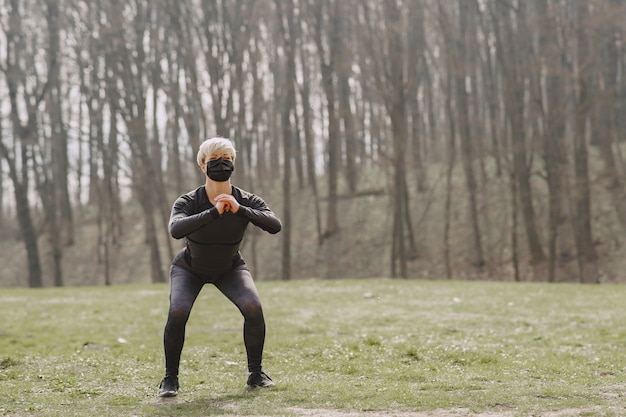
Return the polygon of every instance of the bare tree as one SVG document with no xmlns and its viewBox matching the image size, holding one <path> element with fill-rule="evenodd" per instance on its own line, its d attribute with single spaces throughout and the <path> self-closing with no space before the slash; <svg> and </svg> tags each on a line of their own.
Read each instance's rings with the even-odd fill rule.
<svg viewBox="0 0 626 417">
<path fill-rule="evenodd" d="M 28 287 L 39 287 L 43 286 L 42 273 L 39 255 L 38 233 L 36 232 L 32 214 L 32 203 L 29 197 L 29 170 L 33 163 L 32 157 L 33 145 L 36 141 L 37 129 L 37 109 L 45 95 L 47 85 L 27 83 L 26 79 L 27 69 L 32 70 L 34 66 L 23 56 L 25 51 L 33 51 L 26 48 L 27 43 L 26 34 L 22 26 L 22 16 L 19 0 L 11 0 L 9 4 L 9 25 L 5 32 L 6 40 L 5 61 L 3 69 L 5 81 L 8 88 L 10 107 L 11 133 L 11 144 L 5 143 L 4 137 L 0 135 L 0 153 L 7 163 L 9 170 L 9 176 L 13 185 L 17 219 L 27 253 L 28 275 Z M 22 110 L 26 108 L 26 115 Z M 22 122 L 24 116 L 26 121 Z"/>
<path fill-rule="evenodd" d="M 47 0 L 46 18 L 48 29 L 47 67 L 48 84 L 46 99 L 51 131 L 51 142 L 50 146 L 51 154 L 51 165 L 53 176 L 55 206 L 59 207 L 57 220 L 60 226 L 58 230 L 62 233 L 54 238 L 61 240 L 61 245 L 72 245 L 74 241 L 73 211 L 71 206 L 68 182 L 69 165 L 68 158 L 68 142 L 66 126 L 67 122 L 63 117 L 62 110 L 65 104 L 63 98 L 65 92 L 62 87 L 61 72 L 61 64 L 60 33 L 61 27 L 60 4 L 59 0 Z"/>
<path fill-rule="evenodd" d="M 312 35 L 316 44 L 319 58 L 323 89 L 326 100 L 326 108 L 328 123 L 327 133 L 326 137 L 328 141 L 328 161 L 327 165 L 328 187 L 328 199 L 326 227 L 324 237 L 331 237 L 339 231 L 338 210 L 338 178 L 341 160 L 340 128 L 334 79 L 334 73 L 338 56 L 340 22 L 336 10 L 338 0 L 308 0 L 307 8 L 312 30 Z"/>
<path fill-rule="evenodd" d="M 45 222 L 53 265 L 54 286 L 63 286 L 63 277 L 62 264 L 64 247 L 73 244 L 74 239 L 72 207 L 70 201 L 68 185 L 68 150 L 66 124 L 63 119 L 62 110 L 64 106 L 62 99 L 64 94 L 60 76 L 61 69 L 60 30 L 61 23 L 58 0 L 47 0 L 46 5 L 46 17 L 48 41 L 46 66 L 47 74 L 45 101 L 47 113 L 47 121 L 48 129 L 41 129 L 39 133 L 39 161 L 33 165 L 36 183 L 43 205 Z M 49 170 L 43 168 L 44 166 L 52 168 Z"/>
<path fill-rule="evenodd" d="M 454 79 L 452 69 L 455 68 L 456 54 L 446 53 L 445 57 L 448 70 L 446 74 L 445 97 L 445 109 L 448 116 L 447 153 L 446 181 L 445 192 L 444 215 L 443 246 L 444 267 L 447 279 L 453 279 L 453 274 L 450 236 L 451 238 L 451 223 L 453 200 L 452 180 L 454 168 L 456 160 L 456 141 L 457 131 L 452 102 L 453 98 Z M 446 13 L 439 13 L 440 24 L 444 27 L 448 26 L 448 19 Z M 443 32 L 445 37 L 448 32 Z"/>
<path fill-rule="evenodd" d="M 469 270 L 473 275 L 516 279 L 598 281 L 599 257 L 617 254 L 623 238 L 606 239 L 595 230 L 626 229 L 625 158 L 619 143 L 626 128 L 622 115 L 626 106 L 624 26 L 625 0 L 560 1 L 554 0 L 478 0 L 447 2 L 440 0 L 147 0 L 116 1 L 7 0 L 0 17 L 2 119 L 0 143 L 5 191 L 0 196 L 3 231 L 13 228 L 6 215 L 16 206 L 15 222 L 27 249 L 30 286 L 67 282 L 63 262 L 78 251 L 68 245 L 86 234 L 73 231 L 95 216 L 98 234 L 90 239 L 98 259 L 93 276 L 113 284 L 119 247 L 128 222 L 127 207 L 139 207 L 153 282 L 164 280 L 162 256 L 174 251 L 165 226 L 173 196 L 205 177 L 191 162 L 203 137 L 221 135 L 233 138 L 241 155 L 235 175 L 243 187 L 264 188 L 267 195 L 282 202 L 285 225 L 280 262 L 257 265 L 274 277 L 368 275 L 419 276 L 421 272 L 456 277 Z M 253 233 L 250 237 L 252 264 L 262 263 L 269 248 Z M 296 249 L 319 251 L 304 269 L 292 252 Z M 315 235 L 309 239 L 296 224 L 303 218 L 315 223 Z M 39 246 L 43 244 L 47 268 L 41 273 Z M 304 193 L 309 205 L 295 212 L 295 204 Z M 606 212 L 605 201 L 612 205 L 612 216 L 597 215 Z M 443 183 L 428 181 L 438 170 Z"/>
<path fill-rule="evenodd" d="M 336 2 L 335 17 L 335 22 L 342 22 L 336 26 L 335 42 L 337 42 L 336 65 L 338 112 L 343 128 L 343 135 L 345 146 L 344 158 L 345 162 L 345 173 L 348 191 L 352 194 L 356 192 L 358 185 L 357 161 L 359 156 L 351 101 L 353 96 L 350 85 L 350 81 L 354 60 L 354 53 L 355 49 L 352 44 L 353 28 L 353 20 L 350 15 L 355 8 L 353 1 L 341 0 Z"/>
<path fill-rule="evenodd" d="M 199 148 L 201 135 L 209 135 L 207 118 L 202 100 L 200 76 L 194 50 L 199 47 L 201 40 L 195 33 L 196 27 L 194 8 L 186 2 L 182 2 L 175 0 L 168 0 L 167 4 L 171 19 L 170 25 L 173 29 L 176 39 L 175 43 L 178 47 L 176 66 L 170 66 L 170 75 L 177 80 L 183 79 L 181 83 L 171 84 L 171 91 L 169 95 L 175 107 L 175 114 L 182 118 L 188 139 L 188 147 L 191 151 L 187 153 L 183 152 L 184 145 L 179 143 L 180 137 L 173 137 L 171 145 L 174 152 L 169 156 L 173 158 L 178 155 L 179 163 L 181 159 L 186 162 L 189 158 L 193 159 L 193 152 Z M 181 177 L 177 182 L 177 190 L 181 190 L 183 181 Z M 184 85 L 184 91 L 180 97 L 177 93 L 181 84 Z M 202 172 L 196 171 L 196 178 L 199 182 L 202 178 Z M 178 117 L 175 122 L 180 124 Z"/>
<path fill-rule="evenodd" d="M 296 41 L 294 4 L 292 0 L 287 1 L 277 0 L 276 5 L 278 16 L 279 33 L 284 41 L 282 46 L 284 50 L 285 64 L 284 72 L 285 76 L 282 81 L 283 91 L 280 101 L 282 105 L 281 114 L 281 127 L 283 143 L 283 210 L 282 214 L 283 220 L 282 279 L 288 281 L 291 277 L 291 209 L 292 162 L 294 158 L 294 150 L 293 141 L 295 133 L 296 98 L 295 94 L 296 74 Z"/>
<path fill-rule="evenodd" d="M 426 41 L 425 26 L 425 9 L 423 0 L 413 0 L 407 1 L 408 15 L 408 45 L 406 53 L 407 71 L 410 81 L 407 86 L 407 104 L 410 117 L 409 138 L 409 145 L 412 149 L 412 163 L 417 185 L 417 192 L 427 191 L 427 176 L 426 158 L 424 154 L 426 130 L 424 113 L 424 109 L 432 110 L 432 103 L 428 103 L 429 109 L 425 104 L 426 98 L 419 99 L 419 92 L 421 81 L 428 78 L 428 69 L 424 59 Z M 422 91 L 427 95 L 431 89 L 425 85 Z M 432 123 L 432 114 L 427 120 Z"/>
<path fill-rule="evenodd" d="M 458 54 L 455 68 L 451 68 L 456 77 L 456 95 L 458 127 L 461 153 L 469 202 L 469 213 L 472 229 L 474 258 L 472 262 L 478 270 L 482 270 L 485 264 L 482 239 L 479 221 L 478 196 L 478 187 L 474 165 L 476 157 L 476 138 L 472 133 L 470 126 L 470 91 L 476 89 L 474 69 L 472 58 L 476 53 L 475 37 L 472 33 L 474 14 L 473 2 L 467 2 L 463 0 L 458 1 L 459 32 L 458 39 L 455 39 L 454 46 L 447 53 Z"/>
<path fill-rule="evenodd" d="M 105 29 L 101 27 L 96 16 L 103 12 L 102 5 L 90 10 L 91 19 L 87 19 L 93 23 L 90 36 L 84 39 L 88 53 L 81 65 L 85 70 L 81 79 L 89 120 L 88 137 L 89 145 L 88 150 L 90 186 L 89 203 L 97 208 L 98 244 L 98 264 L 102 266 L 105 286 L 113 284 L 114 261 L 116 252 L 123 235 L 122 201 L 119 180 L 121 173 L 119 134 L 117 120 L 118 104 L 113 72 L 107 70 L 105 43 L 108 39 L 96 34 L 105 33 Z"/>
<path fill-rule="evenodd" d="M 623 188 L 625 183 L 623 168 L 620 164 L 620 155 L 616 145 L 620 139 L 620 124 L 623 125 L 623 113 L 619 112 L 617 103 L 624 102 L 626 84 L 623 73 L 624 57 L 623 32 L 623 18 L 626 13 L 626 4 L 618 1 L 608 1 L 606 9 L 602 11 L 606 16 L 620 16 L 622 20 L 614 23 L 610 20 L 598 19 L 601 28 L 592 27 L 590 22 L 585 22 L 585 17 L 590 18 L 589 5 L 582 2 L 576 2 L 577 24 L 577 41 L 578 53 L 584 55 L 578 55 L 577 111 L 587 112 L 592 110 L 594 133 L 591 142 L 597 144 L 604 164 L 604 174 L 606 186 L 610 193 L 616 216 L 619 221 L 622 231 L 626 230 L 626 193 Z M 594 30 L 599 32 L 598 41 L 592 43 Z M 591 89 L 598 92 L 591 95 Z M 580 116 L 585 121 L 585 113 Z"/>
<path fill-rule="evenodd" d="M 127 42 L 124 36 L 124 16 L 121 2 L 114 0 L 106 11 L 109 22 L 110 37 L 106 57 L 108 69 L 116 75 L 112 81 L 120 83 L 124 88 L 119 97 L 119 114 L 111 114 L 112 121 L 118 116 L 123 117 L 127 130 L 132 160 L 133 190 L 136 194 L 142 209 L 147 243 L 150 251 L 152 282 L 165 282 L 155 219 L 162 195 L 147 184 L 160 183 L 156 176 L 161 176 L 161 170 L 156 171 L 152 160 L 155 149 L 149 147 L 146 120 L 146 86 L 144 80 L 146 57 L 143 40 L 147 26 L 150 9 L 142 0 L 135 2 L 136 11 L 132 21 L 128 25 L 128 29 L 133 38 Z"/>
<path fill-rule="evenodd" d="M 531 81 L 535 89 L 533 100 L 539 103 L 541 118 L 544 167 L 549 194 L 548 259 L 548 282 L 554 282 L 556 277 L 557 255 L 557 244 L 561 227 L 564 223 L 566 215 L 563 206 L 565 187 L 565 175 L 567 171 L 567 162 L 564 143 L 566 98 L 565 93 L 565 78 L 566 72 L 563 64 L 566 60 L 563 44 L 559 44 L 559 23 L 555 10 L 550 10 L 546 0 L 538 0 L 536 4 L 537 8 L 537 21 L 539 36 L 539 62 L 535 65 L 536 71 Z M 545 94 L 541 93 L 541 81 L 544 77 Z"/>
<path fill-rule="evenodd" d="M 406 227 L 405 220 L 410 218 L 407 211 L 409 196 L 406 180 L 406 155 L 408 130 L 406 117 L 407 113 L 406 94 L 407 81 L 408 77 L 404 68 L 404 50 L 401 31 L 402 25 L 402 12 L 395 0 L 386 0 L 383 5 L 386 28 L 387 48 L 387 54 L 389 58 L 384 65 L 381 74 L 381 82 L 391 87 L 387 90 L 383 84 L 379 85 L 391 121 L 393 138 L 393 163 L 394 167 L 393 182 L 393 208 L 394 206 L 391 269 L 392 276 L 408 277 L 407 263 L 408 259 L 406 244 L 407 230 L 410 235 L 412 231 L 410 224 Z"/>
<path fill-rule="evenodd" d="M 576 84 L 574 100 L 575 104 L 574 153 L 575 175 L 575 198 L 576 216 L 574 220 L 575 238 L 577 250 L 580 280 L 585 283 L 594 283 L 599 281 L 597 265 L 598 258 L 593 241 L 591 221 L 591 197 L 587 143 L 587 125 L 590 113 L 590 100 L 589 91 L 591 72 L 587 60 L 591 53 L 591 39 L 584 27 L 589 19 L 588 4 L 579 0 L 575 3 L 577 16 L 576 23 L 577 34 L 576 39 L 576 55 L 578 59 L 578 76 L 575 80 Z M 605 157 L 611 159 L 607 148 Z M 609 110 L 609 114 L 613 113 Z"/>
<path fill-rule="evenodd" d="M 317 242 L 321 245 L 323 241 L 322 222 L 321 218 L 320 197 L 318 187 L 318 175 L 316 171 L 316 164 L 315 139 L 313 129 L 313 121 L 314 115 L 311 109 L 312 95 L 311 91 L 312 75 L 312 70 L 311 57 L 307 53 L 307 49 L 302 46 L 299 48 L 302 79 L 300 93 L 302 104 L 302 134 L 304 137 L 304 150 L 306 163 L 308 184 L 311 190 L 313 201 L 315 223 L 317 235 Z"/>
<path fill-rule="evenodd" d="M 537 227 L 536 211 L 533 205 L 532 190 L 530 179 L 531 173 L 529 162 L 530 153 L 526 141 L 527 132 L 525 128 L 524 116 L 526 108 L 525 97 L 527 90 L 525 84 L 528 65 L 528 39 L 521 33 L 527 33 L 526 22 L 526 8 L 522 2 L 515 8 L 510 7 L 508 3 L 498 2 L 489 6 L 494 24 L 494 35 L 497 51 L 497 55 L 502 73 L 504 90 L 504 99 L 507 117 L 510 126 L 512 145 L 512 169 L 516 183 L 515 188 L 520 197 L 514 201 L 519 201 L 521 209 L 530 257 L 530 262 L 536 269 L 535 279 L 542 279 L 541 266 L 546 260 Z"/>
</svg>

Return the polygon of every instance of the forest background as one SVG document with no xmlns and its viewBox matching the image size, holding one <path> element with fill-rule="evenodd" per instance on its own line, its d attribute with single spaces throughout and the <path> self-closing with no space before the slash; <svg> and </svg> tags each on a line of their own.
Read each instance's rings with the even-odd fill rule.
<svg viewBox="0 0 626 417">
<path fill-rule="evenodd" d="M 200 141 L 216 135 L 232 138 L 239 151 L 233 183 L 261 196 L 283 220 L 283 231 L 275 237 L 251 230 L 241 248 L 257 279 L 379 277 L 576 282 L 625 282 L 626 177 L 622 146 L 626 135 L 626 44 L 626 0 L 3 0 L 0 5 L 0 286 L 105 285 L 134 282 L 166 282 L 169 262 L 182 243 L 169 238 L 167 224 L 173 199 L 205 182 L 194 158 Z"/>
</svg>

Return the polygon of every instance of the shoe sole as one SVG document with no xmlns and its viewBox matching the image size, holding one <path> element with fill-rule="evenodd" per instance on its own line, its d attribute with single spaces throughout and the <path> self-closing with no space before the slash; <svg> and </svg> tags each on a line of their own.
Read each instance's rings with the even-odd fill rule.
<svg viewBox="0 0 626 417">
<path fill-rule="evenodd" d="M 166 392 L 162 392 L 158 393 L 158 397 L 164 398 L 173 397 L 177 396 L 178 393 L 175 391 L 164 391 Z"/>
</svg>

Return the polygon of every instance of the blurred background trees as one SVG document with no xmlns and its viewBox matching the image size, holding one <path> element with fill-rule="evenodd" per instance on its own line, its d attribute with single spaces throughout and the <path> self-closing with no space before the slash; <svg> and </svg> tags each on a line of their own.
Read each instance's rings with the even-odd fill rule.
<svg viewBox="0 0 626 417">
<path fill-rule="evenodd" d="M 625 43 L 626 1 L 622 0 L 149 0 L 5 0 L 0 7 L 0 259 L 3 263 L 0 285 L 38 286 L 166 281 L 169 261 L 181 245 L 167 236 L 167 221 L 173 199 L 205 181 L 194 160 L 198 144 L 207 137 L 232 137 L 239 151 L 234 184 L 263 196 L 285 222 L 281 239 L 251 232 L 242 250 L 259 279 L 366 277 L 441 278 L 597 282 L 620 281 L 626 220 L 623 148 L 626 131 Z"/>
</svg>

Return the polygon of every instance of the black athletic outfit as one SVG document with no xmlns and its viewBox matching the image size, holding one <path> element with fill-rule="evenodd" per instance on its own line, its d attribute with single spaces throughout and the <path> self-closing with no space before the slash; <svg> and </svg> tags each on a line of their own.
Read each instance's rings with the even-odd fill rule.
<svg viewBox="0 0 626 417">
<path fill-rule="evenodd" d="M 281 230 L 281 220 L 271 211 L 260 197 L 233 186 L 232 194 L 240 206 L 237 213 L 225 212 L 221 215 L 209 200 L 204 185 L 178 198 L 173 205 L 169 225 L 170 235 L 177 239 L 186 237 L 186 246 L 174 257 L 170 269 L 170 307 L 164 334 L 164 343 L 166 366 L 166 375 L 178 376 L 180 359 L 185 337 L 185 327 L 193 305 L 204 284 L 210 283 L 214 285 L 239 308 L 244 318 L 244 342 L 247 354 L 248 368 L 250 372 L 260 371 L 265 335 L 265 323 L 261 304 L 257 290 L 251 275 L 239 251 L 239 247 L 244 235 L 247 225 L 251 223 L 270 233 L 275 234 Z"/>
</svg>

